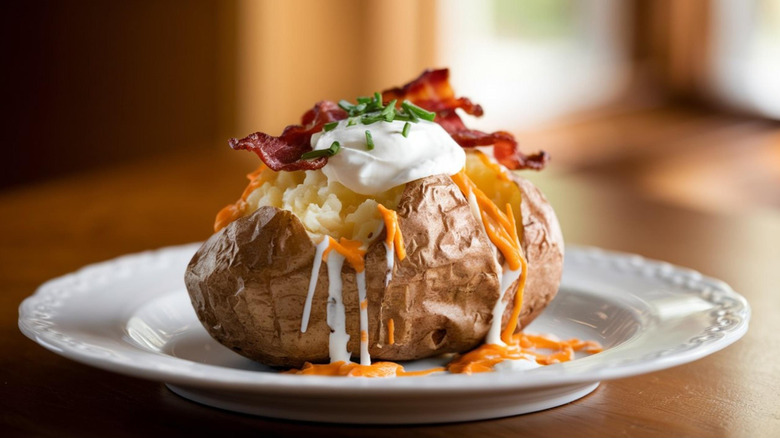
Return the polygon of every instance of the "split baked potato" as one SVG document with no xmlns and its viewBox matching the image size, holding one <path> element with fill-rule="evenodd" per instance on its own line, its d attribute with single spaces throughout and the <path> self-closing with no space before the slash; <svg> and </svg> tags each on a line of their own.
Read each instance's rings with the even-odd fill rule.
<svg viewBox="0 0 780 438">
<path fill-rule="evenodd" d="M 236 352 L 267 365 L 279 367 L 300 367 L 306 362 L 328 362 L 331 328 L 328 323 L 329 277 L 325 262 L 314 271 L 318 243 L 327 236 L 365 242 L 365 273 L 368 322 L 367 343 L 371 358 L 392 361 L 412 360 L 447 353 L 468 351 L 483 342 L 492 322 L 494 305 L 501 298 L 508 303 L 503 313 L 502 327 L 509 322 L 515 293 L 502 294 L 500 282 L 503 258 L 491 243 L 473 204 L 447 174 L 435 175 L 412 181 L 370 198 L 350 191 L 338 183 L 328 182 L 321 170 L 275 171 L 263 167 L 255 177 L 256 184 L 246 197 L 240 216 L 212 235 L 195 254 L 186 271 L 185 282 L 198 317 L 211 336 Z M 480 151 L 468 152 L 465 173 L 497 205 L 511 204 L 527 269 L 518 329 L 530 323 L 555 296 L 562 274 L 564 241 L 552 208 L 535 185 L 479 157 Z M 356 269 L 344 262 L 341 274 L 348 351 L 358 357 L 361 337 Z M 385 226 L 376 206 L 380 204 L 396 213 L 407 257 L 388 263 Z M 312 274 L 316 282 L 304 332 L 301 327 Z"/>
</svg>

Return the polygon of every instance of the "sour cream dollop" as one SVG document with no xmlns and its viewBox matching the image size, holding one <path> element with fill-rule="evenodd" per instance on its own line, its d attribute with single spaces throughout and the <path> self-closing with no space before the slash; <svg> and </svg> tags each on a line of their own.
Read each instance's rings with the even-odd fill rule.
<svg viewBox="0 0 780 438">
<path fill-rule="evenodd" d="M 329 158 L 328 163 L 321 169 L 330 181 L 337 181 L 356 193 L 367 195 L 374 195 L 411 181 L 429 176 L 440 174 L 452 175 L 460 171 L 465 165 L 465 152 L 439 124 L 422 120 L 411 124 L 407 137 L 402 136 L 405 121 L 379 122 L 368 125 L 363 124 L 357 121 L 350 127 L 347 119 L 341 121 L 334 129 L 314 134 L 311 139 L 311 145 L 314 150 L 329 149 L 334 141 L 338 141 L 341 148 L 337 154 Z M 370 131 L 375 149 L 367 150 L 366 131 Z"/>
</svg>

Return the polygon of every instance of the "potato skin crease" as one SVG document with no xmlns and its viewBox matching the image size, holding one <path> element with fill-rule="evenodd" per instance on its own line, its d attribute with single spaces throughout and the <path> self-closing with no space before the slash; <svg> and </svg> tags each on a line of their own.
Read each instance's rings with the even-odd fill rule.
<svg viewBox="0 0 780 438">
<path fill-rule="evenodd" d="M 369 328 L 369 351 L 373 360 L 411 360 L 452 352 L 463 352 L 480 345 L 489 329 L 492 309 L 500 294 L 500 280 L 492 245 L 472 213 L 467 201 L 448 175 L 436 175 L 408 183 L 396 211 L 408 255 L 402 262 L 396 258 L 390 283 L 385 287 L 387 268 L 384 231 L 370 243 L 365 257 Z M 260 207 L 257 211 L 232 223 L 209 238 L 195 254 L 185 273 L 185 283 L 198 318 L 213 338 L 242 355 L 267 365 L 279 367 L 301 367 L 304 362 L 323 363 L 329 360 L 326 312 L 329 285 L 326 262 L 321 265 L 312 303 L 308 329 L 304 334 L 300 329 L 316 246 L 297 217 L 290 212 L 272 207 Z M 521 320 L 525 326 L 542 310 L 557 291 L 562 266 L 563 248 L 562 238 L 552 209 L 537 189 L 526 180 L 516 180 L 523 193 L 523 246 L 528 260 L 529 274 Z M 359 352 L 359 302 L 354 269 L 346 263 L 342 269 L 342 295 L 346 313 L 346 328 L 349 335 L 348 349 L 355 359 Z M 394 344 L 389 344 L 387 323 L 392 318 L 394 322 Z M 503 319 L 508 319 L 511 309 L 509 305 Z M 507 294 L 505 300 L 512 300 L 515 294 Z"/>
</svg>

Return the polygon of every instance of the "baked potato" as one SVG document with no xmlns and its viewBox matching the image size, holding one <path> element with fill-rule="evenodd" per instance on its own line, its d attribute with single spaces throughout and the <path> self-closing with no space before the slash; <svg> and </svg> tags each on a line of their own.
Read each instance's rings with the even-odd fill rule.
<svg viewBox="0 0 780 438">
<path fill-rule="evenodd" d="M 290 127 L 278 138 L 259 133 L 240 141 L 230 141 L 234 149 L 252 149 L 245 142 L 261 145 L 255 150 L 265 163 L 250 178 L 250 184 L 239 201 L 225 208 L 217 217 L 216 231 L 195 254 L 186 270 L 185 283 L 198 317 L 212 338 L 242 355 L 273 367 L 300 367 L 304 364 L 358 360 L 365 366 L 373 360 L 401 361 L 472 350 L 483 342 L 498 343 L 533 320 L 556 295 L 562 272 L 564 242 L 553 209 L 537 188 L 476 148 L 460 148 L 490 142 L 507 145 L 509 134 L 465 130 L 455 114 L 455 107 L 478 113 L 482 109 L 465 99 L 454 99 L 446 88 L 435 112 L 427 112 L 405 100 L 399 105 L 392 97 L 414 95 L 419 79 L 403 88 L 389 90 L 363 102 L 361 111 L 350 105 L 318 105 L 303 117 L 303 125 Z M 414 144 L 412 149 L 374 148 L 371 132 L 383 142 L 395 142 L 393 147 Z M 354 186 L 355 175 L 379 163 L 380 168 Z M 345 133 L 354 131 L 366 139 L 356 147 Z M 420 76 L 428 81 L 441 79 L 440 70 Z M 373 109 L 380 119 L 379 123 L 360 112 Z M 425 158 L 414 155 L 427 148 L 436 149 Z M 421 173 L 407 172 L 409 166 L 425 169 Z M 329 130 L 342 136 L 331 142 Z M 383 156 L 383 150 L 394 150 L 395 156 Z M 455 163 L 442 168 L 439 160 Z M 427 100 L 432 87 L 423 89 Z M 366 191 L 365 184 L 379 187 Z"/>
<path fill-rule="evenodd" d="M 396 201 L 383 200 L 398 213 L 398 223 L 406 245 L 407 258 L 393 263 L 391 279 L 385 284 L 388 270 L 385 229 L 373 236 L 365 256 L 369 352 L 372 359 L 401 361 L 472 349 L 483 342 L 492 321 L 491 311 L 502 294 L 500 288 L 501 273 L 494 249 L 465 196 L 448 175 L 437 175 L 406 183 Z M 212 235 L 195 254 L 186 271 L 185 281 L 198 317 L 213 338 L 242 355 L 271 366 L 300 367 L 306 362 L 328 361 L 330 328 L 326 316 L 329 282 L 326 264 L 319 265 L 307 331 L 300 331 L 317 245 L 299 216 L 275 205 L 263 205 Z M 510 180 L 502 180 L 496 172 L 469 153 L 466 172 L 494 200 L 516 200 L 519 205 L 517 221 L 528 272 L 518 328 L 532 321 L 556 294 L 562 272 L 563 240 L 554 211 L 539 190 L 528 181 L 511 174 Z M 341 272 L 346 328 L 350 338 L 346 348 L 356 356 L 360 350 L 359 306 L 355 269 L 345 263 Z M 507 324 L 513 308 L 507 305 L 503 315 L 503 325 Z M 506 302 L 514 300 L 514 294 L 503 294 Z M 380 228 L 372 225 L 362 231 Z M 264 198 L 260 204 L 272 203 Z"/>
</svg>

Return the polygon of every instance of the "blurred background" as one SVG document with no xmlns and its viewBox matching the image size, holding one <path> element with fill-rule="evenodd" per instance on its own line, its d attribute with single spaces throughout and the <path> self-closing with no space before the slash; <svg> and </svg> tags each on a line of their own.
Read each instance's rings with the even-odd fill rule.
<svg viewBox="0 0 780 438">
<path fill-rule="evenodd" d="M 456 92 L 484 105 L 485 117 L 465 122 L 474 128 L 510 130 L 516 134 L 524 151 L 548 150 L 554 159 L 546 174 L 583 174 L 700 210 L 780 212 L 780 0 L 482 0 L 365 1 L 357 0 L 201 0 L 185 1 L 17 1 L 5 6 L 2 22 L 4 108 L 0 192 L 84 172 L 103 171 L 127 163 L 177 156 L 181 162 L 202 155 L 255 163 L 247 154 L 229 151 L 226 139 L 260 131 L 277 134 L 318 100 L 349 98 L 407 82 L 429 67 L 449 67 Z"/>
</svg>

